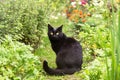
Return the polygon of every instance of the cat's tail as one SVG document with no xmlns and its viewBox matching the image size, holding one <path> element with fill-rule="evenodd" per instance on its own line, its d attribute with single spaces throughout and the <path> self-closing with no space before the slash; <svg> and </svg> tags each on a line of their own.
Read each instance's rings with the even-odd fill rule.
<svg viewBox="0 0 120 80">
<path fill-rule="evenodd" d="M 43 64 L 43 68 L 47 74 L 48 73 L 50 75 L 60 75 L 71 74 L 76 73 L 74 72 L 81 70 L 79 69 L 74 68 L 64 69 L 53 69 L 49 67 L 47 61 L 44 61 Z"/>
</svg>

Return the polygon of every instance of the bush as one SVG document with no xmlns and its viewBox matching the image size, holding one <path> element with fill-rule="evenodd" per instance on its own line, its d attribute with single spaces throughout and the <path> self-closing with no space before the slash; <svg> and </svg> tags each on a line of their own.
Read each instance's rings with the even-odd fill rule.
<svg viewBox="0 0 120 80">
<path fill-rule="evenodd" d="M 38 79 L 38 76 L 40 79 L 39 70 L 40 72 L 39 68 L 40 62 L 38 57 L 31 53 L 32 48 L 30 46 L 26 46 L 25 44 L 15 41 L 14 42 L 10 36 L 6 36 L 6 39 L 3 39 L 1 44 L 0 45 L 0 79 L 4 80 L 8 79 L 15 80 L 28 79 L 28 80 L 33 78 L 34 79 Z"/>
<path fill-rule="evenodd" d="M 42 29 L 44 28 L 45 24 L 45 17 L 46 19 L 44 12 L 44 8 L 42 8 L 41 3 L 39 1 L 35 0 L 8 0 L 6 1 L 1 1 L 0 4 L 0 33 L 1 33 L 0 36 L 1 38 L 4 37 L 9 34 L 10 35 L 15 39 L 30 45 L 34 48 L 36 49 L 39 46 L 41 37 Z"/>
<path fill-rule="evenodd" d="M 88 63 L 89 62 L 97 57 L 101 57 L 101 58 L 106 56 L 110 56 L 111 55 L 111 51 L 110 46 L 111 48 L 110 41 L 111 38 L 110 37 L 110 32 L 109 28 L 104 25 L 100 25 L 96 27 L 90 27 L 90 25 L 86 24 L 84 24 L 81 28 L 79 33 L 79 30 L 77 36 L 76 34 L 74 35 L 81 43 L 83 47 L 84 58 L 84 62 Z"/>
</svg>

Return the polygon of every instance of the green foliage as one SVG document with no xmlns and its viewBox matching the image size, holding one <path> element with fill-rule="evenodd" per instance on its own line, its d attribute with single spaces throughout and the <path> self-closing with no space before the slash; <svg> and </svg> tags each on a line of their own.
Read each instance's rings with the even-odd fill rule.
<svg viewBox="0 0 120 80">
<path fill-rule="evenodd" d="M 92 62 L 89 63 L 87 67 L 85 67 L 85 69 L 83 73 L 82 75 L 81 73 L 81 77 L 83 77 L 83 79 L 90 80 L 97 80 L 102 79 L 104 78 L 100 75 L 106 74 L 104 72 L 104 68 L 103 67 L 104 63 L 100 62 L 103 61 L 98 58 L 96 59 Z M 101 65 L 100 66 L 100 64 L 101 64 Z"/>
<path fill-rule="evenodd" d="M 40 62 L 38 57 L 31 53 L 32 48 L 30 46 L 26 46 L 25 44 L 15 41 L 14 42 L 10 36 L 5 36 L 7 37 L 3 39 L 1 44 L 0 45 L 0 79 L 4 80 L 9 79 L 15 80 L 18 79 L 16 80 L 27 79 L 37 79 L 41 77 L 39 77 L 40 67 L 39 69 Z"/>
<path fill-rule="evenodd" d="M 106 54 L 107 55 L 111 55 L 110 54 L 111 49 L 110 51 L 110 35 L 109 28 L 108 28 L 103 25 L 102 25 L 95 27 L 91 27 L 88 25 L 84 25 L 83 27 L 82 25 L 80 32 L 77 37 L 79 40 L 80 38 L 80 40 L 83 45 L 83 46 L 85 53 L 91 54 L 91 55 L 95 57 L 96 56 L 102 56 L 100 57 L 105 56 L 105 53 L 106 50 L 108 52 L 106 53 L 110 53 L 108 54 Z M 88 56 L 87 54 L 86 56 Z"/>
<path fill-rule="evenodd" d="M 11 0 L 7 0 L 7 1 L 0 2 L 0 31 L 1 34 L 0 35 L 1 38 L 4 37 L 9 34 L 10 35 L 15 39 L 20 40 L 20 41 L 30 45 L 34 48 L 37 48 L 39 46 L 40 42 L 40 40 L 43 27 L 44 29 L 45 21 L 45 17 L 46 19 L 44 12 L 45 11 L 42 7 L 40 2 L 36 0 L 35 1 L 33 0 L 14 0 L 16 1 Z"/>
<path fill-rule="evenodd" d="M 111 44 L 112 48 L 111 46 L 112 51 L 111 62 L 110 68 L 108 67 L 108 63 L 106 60 L 107 70 L 107 79 L 105 80 L 116 80 L 120 79 L 120 75 L 119 77 L 120 73 L 120 61 L 119 63 L 120 59 L 120 44 L 119 46 L 120 42 L 120 5 L 118 5 L 118 10 L 115 14 L 114 10 L 114 6 L 113 6 L 115 2 L 112 0 L 111 0 L 112 4 L 111 3 L 112 7 L 112 11 L 113 9 L 112 14 L 111 23 L 112 21 L 111 30 Z"/>
</svg>

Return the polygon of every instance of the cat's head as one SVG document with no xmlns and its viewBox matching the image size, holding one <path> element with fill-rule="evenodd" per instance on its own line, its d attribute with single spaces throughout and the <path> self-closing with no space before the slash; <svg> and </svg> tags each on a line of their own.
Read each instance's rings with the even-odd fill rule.
<svg viewBox="0 0 120 80">
<path fill-rule="evenodd" d="M 57 28 L 53 28 L 49 23 L 48 25 L 48 35 L 50 39 L 54 40 L 58 40 L 62 38 L 63 38 L 64 34 L 62 33 L 62 29 L 63 25 L 61 25 L 61 26 Z"/>
</svg>

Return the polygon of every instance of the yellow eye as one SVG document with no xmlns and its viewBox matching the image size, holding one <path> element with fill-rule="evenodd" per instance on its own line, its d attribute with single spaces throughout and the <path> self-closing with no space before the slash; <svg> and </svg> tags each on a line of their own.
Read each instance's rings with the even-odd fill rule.
<svg viewBox="0 0 120 80">
<path fill-rule="evenodd" d="M 58 31 L 56 34 L 57 35 L 59 35 Z"/>
<path fill-rule="evenodd" d="M 53 35 L 53 32 L 51 32 L 50 35 Z"/>
</svg>

